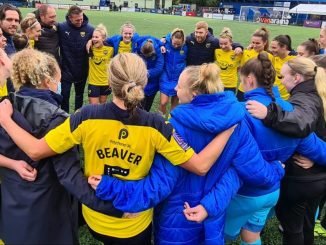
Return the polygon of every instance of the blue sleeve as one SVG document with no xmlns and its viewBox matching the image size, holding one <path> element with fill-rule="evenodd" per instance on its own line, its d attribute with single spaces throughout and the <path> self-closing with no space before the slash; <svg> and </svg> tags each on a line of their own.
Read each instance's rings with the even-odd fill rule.
<svg viewBox="0 0 326 245">
<path fill-rule="evenodd" d="M 113 38 L 112 37 L 108 37 L 105 41 L 106 42 L 108 46 L 113 46 Z"/>
<path fill-rule="evenodd" d="M 209 193 L 204 196 L 200 202 L 206 210 L 209 216 L 219 216 L 224 213 L 230 202 L 242 184 L 240 179 L 235 169 L 231 167 L 227 171 L 222 177 L 214 186 Z"/>
<path fill-rule="evenodd" d="M 313 134 L 310 134 L 305 138 L 301 141 L 296 150 L 297 152 L 313 161 L 317 164 L 321 165 L 326 166 L 326 142 L 325 142 L 318 137 L 315 133 L 311 133 Z"/>
<path fill-rule="evenodd" d="M 153 77 L 157 77 L 162 73 L 164 65 L 164 57 L 160 50 L 156 50 L 156 61 L 155 66 L 149 69 L 148 70 L 149 78 Z"/>
<path fill-rule="evenodd" d="M 115 46 L 116 42 L 119 42 L 120 38 L 121 40 L 121 35 L 116 35 L 109 37 L 104 41 L 110 46 Z"/>
<path fill-rule="evenodd" d="M 238 132 L 241 132 L 238 137 L 240 141 L 239 148 L 233 159 L 232 165 L 236 170 L 239 176 L 244 183 L 249 185 L 265 187 L 268 188 L 273 186 L 283 178 L 284 174 L 284 169 L 279 161 L 267 162 L 263 157 L 255 140 L 249 131 L 248 127 L 245 123 L 241 123 L 238 127 L 241 127 Z"/>
<path fill-rule="evenodd" d="M 166 198 L 172 191 L 181 173 L 182 169 L 174 166 L 158 153 L 155 157 L 153 164 L 148 176 L 143 179 L 136 181 L 125 181 L 107 176 L 103 176 L 101 181 L 96 190 L 96 196 L 104 200 L 112 200 L 114 207 L 125 212 L 131 212 L 133 213 L 143 211 L 153 207 Z"/>
</svg>

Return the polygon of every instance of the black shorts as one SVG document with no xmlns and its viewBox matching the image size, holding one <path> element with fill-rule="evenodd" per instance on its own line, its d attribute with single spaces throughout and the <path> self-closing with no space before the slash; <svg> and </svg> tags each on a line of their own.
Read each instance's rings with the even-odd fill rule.
<svg viewBox="0 0 326 245">
<path fill-rule="evenodd" d="M 89 84 L 88 87 L 88 97 L 94 97 L 107 96 L 111 94 L 111 90 L 110 86 L 103 86 L 93 85 Z"/>
</svg>

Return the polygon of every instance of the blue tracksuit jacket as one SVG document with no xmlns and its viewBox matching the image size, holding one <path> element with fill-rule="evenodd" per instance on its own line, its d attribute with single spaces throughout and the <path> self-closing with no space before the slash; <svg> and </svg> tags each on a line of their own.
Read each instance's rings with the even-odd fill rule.
<svg viewBox="0 0 326 245">
<path fill-rule="evenodd" d="M 161 43 L 157 38 L 149 36 L 146 36 L 138 38 L 137 43 L 137 54 L 141 57 L 142 57 L 144 61 L 146 64 L 148 72 L 148 82 L 144 90 L 146 96 L 151 96 L 156 94 L 159 90 L 159 79 L 164 67 L 164 59 L 163 54 L 162 54 L 160 49 Z M 153 41 L 155 52 L 155 54 L 150 57 L 144 57 L 141 52 L 141 48 L 146 42 L 149 39 Z"/>
<path fill-rule="evenodd" d="M 166 37 L 166 42 L 165 44 L 166 52 L 164 55 L 164 61 L 165 59 L 163 72 L 161 75 L 159 83 L 160 83 L 160 92 L 161 92 L 169 96 L 175 96 L 176 94 L 175 87 L 177 84 L 180 75 L 186 66 L 186 61 L 188 50 L 186 44 L 179 48 L 174 48 L 172 44 L 171 34 L 169 33 Z"/>
</svg>

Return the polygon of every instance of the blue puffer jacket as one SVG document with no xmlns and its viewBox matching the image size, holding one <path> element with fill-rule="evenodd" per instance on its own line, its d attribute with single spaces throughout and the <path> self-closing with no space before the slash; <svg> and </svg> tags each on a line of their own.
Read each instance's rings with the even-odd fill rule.
<svg viewBox="0 0 326 245">
<path fill-rule="evenodd" d="M 325 154 L 326 156 L 326 144 L 314 134 L 314 133 L 305 138 L 295 138 L 287 136 L 271 128 L 265 126 L 262 121 L 253 117 L 248 112 L 246 115 L 246 120 L 252 134 L 256 140 L 262 154 L 266 160 L 271 161 L 277 160 L 284 162 L 290 158 L 295 152 L 305 156 L 319 164 L 326 164 Z M 267 106 L 273 101 L 264 88 L 258 88 L 245 93 L 245 100 L 255 100 Z M 277 183 L 273 188 L 265 189 L 253 187 L 249 187 L 245 185 L 239 190 L 239 194 L 249 196 L 258 196 L 267 194 L 275 191 L 281 186 Z M 293 107 L 291 103 L 285 101 L 281 98 L 277 87 L 273 87 L 273 93 L 275 98 L 275 102 L 285 111 L 293 111 Z"/>
<path fill-rule="evenodd" d="M 295 138 L 284 135 L 273 129 L 265 126 L 262 121 L 252 117 L 248 112 L 245 117 L 245 121 L 256 140 L 261 152 L 265 159 L 269 161 L 278 160 L 284 162 L 292 156 L 296 152 L 309 158 L 320 165 L 326 165 L 326 143 L 322 140 L 314 133 L 311 134 L 305 138 Z M 225 194 L 225 190 L 219 187 L 219 183 L 201 200 L 201 204 L 203 205 L 210 216 L 218 216 L 224 213 L 226 206 L 222 206 L 224 203 L 219 202 L 219 198 Z M 244 184 L 238 193 L 241 195 L 250 196 L 258 196 L 271 193 L 280 187 L 278 181 L 274 186 L 267 188 L 263 188 L 256 186 L 251 186 Z M 245 93 L 246 100 L 256 100 L 266 105 L 270 104 L 273 101 L 264 88 L 258 88 Z M 273 91 L 275 98 L 275 102 L 285 110 L 289 111 L 293 110 L 293 106 L 288 102 L 283 100 L 280 96 L 278 89 L 274 86 Z M 216 200 L 215 204 L 212 200 Z"/>
<path fill-rule="evenodd" d="M 66 15 L 66 21 L 58 25 L 58 30 L 60 42 L 60 52 L 62 59 L 61 69 L 62 73 L 62 80 L 69 82 L 77 82 L 86 81 L 88 74 L 88 55 L 86 50 L 86 46 L 87 42 L 91 39 L 94 29 L 91 25 L 88 24 L 88 18 L 84 13 L 84 19 L 81 27 L 77 28 L 72 24 Z"/>
<path fill-rule="evenodd" d="M 114 48 L 114 56 L 118 54 L 119 49 L 119 45 L 122 40 L 123 40 L 121 35 L 115 35 L 106 39 L 106 43 Z M 137 51 L 137 40 L 139 39 L 139 35 L 136 33 L 134 33 L 132 39 L 131 38 L 132 53 L 136 53 Z"/>
<path fill-rule="evenodd" d="M 149 36 L 142 36 L 144 37 L 139 37 L 137 41 L 137 53 L 139 56 L 143 58 L 143 59 L 146 64 L 148 72 L 148 82 L 145 88 L 144 89 L 145 95 L 148 96 L 154 95 L 158 92 L 159 88 L 159 79 L 164 67 L 164 58 L 162 54 L 160 49 L 161 43 L 157 38 Z M 141 49 L 146 42 L 148 40 L 152 40 L 153 44 L 154 44 L 155 54 L 154 54 L 150 57 L 144 57 L 141 52 Z"/>
<path fill-rule="evenodd" d="M 202 150 L 217 134 L 235 124 L 239 124 L 230 138 L 222 154 L 206 176 L 198 176 L 183 169 L 169 165 L 163 157 L 157 155 L 149 175 L 141 181 L 122 181 L 104 176 L 97 189 L 97 196 L 106 200 L 112 200 L 115 207 L 128 212 L 137 212 L 154 206 L 168 196 L 169 197 L 156 208 L 155 225 L 155 244 L 198 244 L 203 241 L 207 244 L 223 244 L 224 215 L 211 217 L 202 224 L 187 221 L 183 214 L 183 205 L 186 200 L 193 206 L 198 205 L 203 196 L 209 192 L 215 184 L 219 185 L 222 195 L 218 197 L 214 196 L 218 201 L 220 205 L 226 207 L 232 197 L 237 191 L 241 184 L 240 179 L 251 185 L 271 187 L 282 178 L 284 171 L 278 162 L 269 164 L 263 159 L 253 138 L 246 124 L 241 122 L 246 112 L 231 92 L 229 92 L 198 96 L 189 104 L 180 105 L 171 112 L 171 123 L 179 134 L 198 152 Z M 216 199 L 209 202 L 215 203 Z"/>
</svg>

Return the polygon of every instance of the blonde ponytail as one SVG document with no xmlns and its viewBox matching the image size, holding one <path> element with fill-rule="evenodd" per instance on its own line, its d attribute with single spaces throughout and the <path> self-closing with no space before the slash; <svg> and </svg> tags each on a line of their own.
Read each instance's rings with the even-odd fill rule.
<svg viewBox="0 0 326 245">
<path fill-rule="evenodd" d="M 325 82 L 326 75 L 325 71 L 323 68 L 319 67 L 316 66 L 316 72 L 315 79 L 315 83 L 318 94 L 320 97 L 322 101 L 323 107 L 323 115 L 325 122 L 326 120 L 326 80 Z"/>
<path fill-rule="evenodd" d="M 210 63 L 208 64 L 204 64 L 200 66 L 190 66 L 186 68 L 184 72 L 188 75 L 188 82 L 190 89 L 198 94 L 211 94 L 223 91 L 224 89 L 222 82 L 220 78 L 220 68 L 214 63 Z"/>
</svg>

